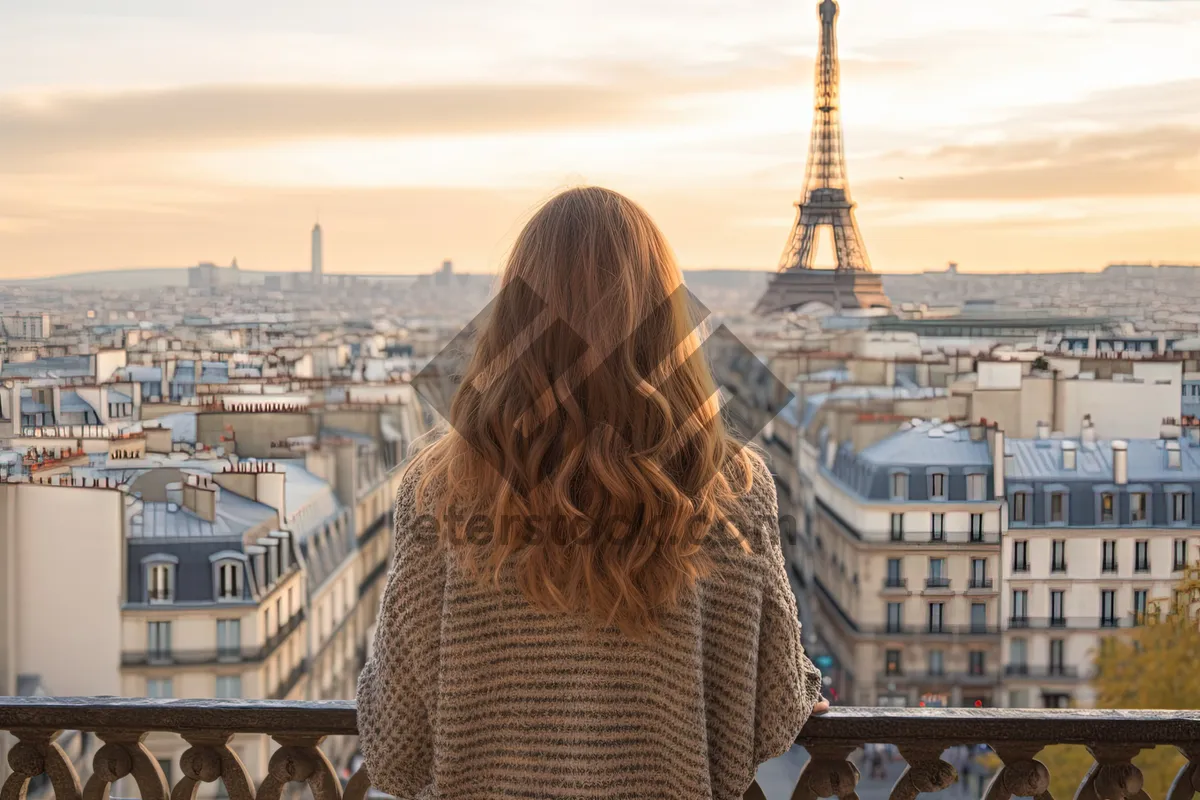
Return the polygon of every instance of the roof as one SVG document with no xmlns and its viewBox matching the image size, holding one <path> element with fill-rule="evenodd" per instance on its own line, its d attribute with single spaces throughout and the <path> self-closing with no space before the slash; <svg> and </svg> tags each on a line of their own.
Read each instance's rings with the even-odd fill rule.
<svg viewBox="0 0 1200 800">
<path fill-rule="evenodd" d="M 142 502 L 134 500 L 127 508 L 130 539 L 159 539 L 207 537 L 238 538 L 251 529 L 276 519 L 276 511 L 270 507 L 228 491 L 218 490 L 216 521 L 212 522 L 203 519 L 180 505 L 164 502 Z"/>
<path fill-rule="evenodd" d="M 156 421 L 163 427 L 169 428 L 172 433 L 172 442 L 196 443 L 196 424 L 197 416 L 196 412 L 177 412 L 158 417 Z"/>
<path fill-rule="evenodd" d="M 799 427 L 806 428 L 813 420 L 817 412 L 826 401 L 833 400 L 915 399 L 923 399 L 946 396 L 948 392 L 944 389 L 929 387 L 887 386 L 866 386 L 845 385 L 839 386 L 828 392 L 811 395 L 806 399 L 803 412 L 799 419 Z"/>
<path fill-rule="evenodd" d="M 5 363 L 0 369 L 0 377 L 43 377 L 90 376 L 92 372 L 91 358 L 87 355 L 51 357 L 38 359 L 30 362 L 15 362 Z"/>
<path fill-rule="evenodd" d="M 865 448 L 860 454 L 860 458 L 866 462 L 882 466 L 990 466 L 992 460 L 986 439 L 979 441 L 972 441 L 967 430 L 952 424 L 937 424 L 925 421 L 900 431 Z"/>
<path fill-rule="evenodd" d="M 1111 482 L 1113 476 L 1112 441 L 1104 440 L 1088 443 L 1077 440 L 1041 439 L 1010 439 L 1004 444 L 1007 458 L 1006 477 L 1008 481 L 1035 480 L 1091 480 Z M 1167 466 L 1166 442 L 1175 440 L 1147 439 L 1126 440 L 1128 482 L 1186 480 L 1200 479 L 1200 446 L 1192 444 L 1186 439 L 1179 440 L 1181 468 L 1175 470 Z M 1063 441 L 1072 442 L 1076 448 L 1076 470 L 1064 469 L 1062 455 Z"/>
<path fill-rule="evenodd" d="M 282 459 L 275 462 L 282 467 L 285 474 L 285 503 L 288 520 L 298 540 L 302 540 L 315 530 L 319 529 L 328 519 L 340 513 L 341 506 L 328 482 L 305 469 L 302 461 L 295 459 Z"/>
<path fill-rule="evenodd" d="M 62 413 L 96 413 L 94 408 L 88 401 L 83 398 L 75 391 L 63 390 L 60 396 L 60 409 Z"/>
<path fill-rule="evenodd" d="M 123 368 L 123 372 L 126 379 L 130 381 L 143 383 L 152 382 L 161 382 L 162 378 L 162 368 L 155 366 L 131 365 Z"/>
</svg>

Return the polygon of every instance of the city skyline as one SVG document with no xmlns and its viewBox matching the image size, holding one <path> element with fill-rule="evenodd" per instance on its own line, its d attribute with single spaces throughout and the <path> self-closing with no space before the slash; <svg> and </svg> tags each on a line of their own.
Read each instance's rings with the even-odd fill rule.
<svg viewBox="0 0 1200 800">
<path fill-rule="evenodd" d="M 168 11 L 142 2 L 126 3 L 122 14 L 89 12 L 76 0 L 4 12 L 11 37 L 0 66 L 0 279 L 236 259 L 250 270 L 306 270 L 310 245 L 303 233 L 320 212 L 328 273 L 430 272 L 446 257 L 462 272 L 493 272 L 530 208 L 564 186 L 590 181 L 628 192 L 661 221 L 685 268 L 773 269 L 803 183 L 817 27 L 814 3 L 754 0 L 735 11 L 715 3 L 636 2 L 545 4 L 529 0 L 494 9 L 472 0 L 416 9 L 363 3 L 350 10 L 313 3 L 235 9 L 232 3 L 184 4 Z M 956 4 L 932 0 L 915 9 L 879 0 L 847 0 L 842 9 L 843 102 L 847 150 L 860 219 L 879 273 L 919 271 L 958 261 L 964 271 L 1096 270 L 1113 261 L 1200 261 L 1200 161 L 1200 63 L 1188 49 L 1200 29 L 1200 4 L 1192 0 L 1125 0 Z"/>
</svg>

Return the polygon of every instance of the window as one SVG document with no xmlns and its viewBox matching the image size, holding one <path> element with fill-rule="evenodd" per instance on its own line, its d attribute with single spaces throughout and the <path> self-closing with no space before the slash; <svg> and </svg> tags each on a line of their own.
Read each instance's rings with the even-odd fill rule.
<svg viewBox="0 0 1200 800">
<path fill-rule="evenodd" d="M 1012 596 L 1012 623 L 1014 627 L 1022 627 L 1027 624 L 1028 614 L 1028 594 L 1027 590 L 1014 590 Z"/>
<path fill-rule="evenodd" d="M 148 566 L 147 573 L 147 589 L 148 601 L 152 603 L 159 602 L 169 602 L 173 601 L 174 577 L 174 565 L 169 563 L 153 563 Z"/>
<path fill-rule="evenodd" d="M 1117 622 L 1115 614 L 1115 590 L 1103 590 L 1101 593 L 1101 627 L 1116 627 Z"/>
<path fill-rule="evenodd" d="M 1049 523 L 1065 523 L 1065 517 L 1066 495 L 1064 492 L 1055 492 L 1050 495 Z"/>
<path fill-rule="evenodd" d="M 983 501 L 985 498 L 985 491 L 986 475 L 980 473 L 975 474 L 969 474 L 967 477 L 967 497 L 968 501 Z"/>
<path fill-rule="evenodd" d="M 899 588 L 903 586 L 902 573 L 902 561 L 898 558 L 889 558 L 887 564 L 887 571 L 886 586 L 892 588 Z"/>
<path fill-rule="evenodd" d="M 233 699 L 242 697 L 242 682 L 240 674 L 231 676 L 217 676 L 216 681 L 216 686 L 215 697 L 219 699 Z"/>
<path fill-rule="evenodd" d="M 891 490 L 891 497 L 895 500 L 909 500 L 908 474 L 901 472 L 892 473 Z"/>
<path fill-rule="evenodd" d="M 1065 617 L 1065 594 L 1063 590 L 1051 590 L 1050 595 L 1050 625 L 1058 627 L 1065 626 L 1066 622 Z"/>
<path fill-rule="evenodd" d="M 1100 494 L 1099 517 L 1099 523 L 1113 523 L 1115 518 L 1114 515 L 1114 495 L 1110 492 L 1104 492 Z"/>
<path fill-rule="evenodd" d="M 970 516 L 970 540 L 973 542 L 982 542 L 984 537 L 983 522 L 983 514 L 979 513 L 972 513 Z"/>
<path fill-rule="evenodd" d="M 1022 492 L 1018 492 L 1013 494 L 1013 500 L 1010 512 L 1010 522 L 1023 523 L 1027 522 L 1027 517 L 1028 493 Z"/>
<path fill-rule="evenodd" d="M 271 611 L 269 607 L 263 610 L 263 632 L 264 636 L 270 636 L 273 632 L 271 629 Z"/>
<path fill-rule="evenodd" d="M 903 539 L 903 514 L 897 513 L 892 513 L 890 519 L 890 525 L 891 539 L 894 541 L 899 541 Z"/>
<path fill-rule="evenodd" d="M 1133 603 L 1134 619 L 1137 624 L 1143 624 L 1147 608 L 1147 600 L 1148 592 L 1144 589 L 1139 589 L 1133 591 Z"/>
<path fill-rule="evenodd" d="M 285 623 L 285 614 L 282 605 L 282 596 L 276 599 L 275 611 L 276 623 L 281 629 Z"/>
<path fill-rule="evenodd" d="M 216 620 L 218 658 L 240 658 L 241 644 L 240 619 Z"/>
<path fill-rule="evenodd" d="M 885 670 L 887 675 L 898 675 L 902 674 L 901 653 L 899 650 L 887 650 L 885 654 Z"/>
<path fill-rule="evenodd" d="M 224 561 L 218 563 L 216 567 L 217 573 L 217 601 L 233 601 L 242 599 L 243 595 L 242 588 L 242 565 L 234 561 Z"/>
<path fill-rule="evenodd" d="M 1173 543 L 1173 571 L 1179 571 L 1187 568 L 1187 541 L 1183 539 L 1176 539 Z"/>
<path fill-rule="evenodd" d="M 944 588 L 949 586 L 949 580 L 946 574 L 946 558 L 929 558 L 929 573 L 927 583 L 928 588 Z"/>
<path fill-rule="evenodd" d="M 1015 540 L 1013 544 L 1013 572 L 1025 572 L 1029 570 L 1028 555 L 1028 542 L 1025 540 Z"/>
<path fill-rule="evenodd" d="M 973 603 L 971 606 L 971 629 L 973 633 L 982 633 L 987 631 L 987 605 L 984 603 Z"/>
<path fill-rule="evenodd" d="M 1182 522 L 1186 522 L 1188 518 L 1188 494 L 1184 492 L 1173 492 L 1171 495 L 1171 506 L 1172 512 L 1171 521 L 1177 523 Z"/>
<path fill-rule="evenodd" d="M 1150 569 L 1148 547 L 1148 540 L 1140 540 L 1135 542 L 1135 572 L 1148 572 Z"/>
<path fill-rule="evenodd" d="M 944 603 L 929 603 L 928 616 L 928 630 L 932 633 L 939 633 L 943 631 L 944 615 Z"/>
<path fill-rule="evenodd" d="M 173 692 L 172 681 L 169 677 L 164 679 L 147 679 L 146 684 L 146 697 L 156 699 L 163 699 L 173 697 Z"/>
<path fill-rule="evenodd" d="M 971 569 L 970 588 L 989 588 L 990 583 L 987 578 L 987 563 L 986 559 L 980 558 L 973 558 L 971 561 Z"/>
<path fill-rule="evenodd" d="M 147 623 L 147 653 L 149 658 L 153 660 L 169 660 L 171 656 L 171 623 L 167 621 L 152 621 Z"/>
<path fill-rule="evenodd" d="M 1102 572 L 1117 572 L 1116 540 L 1106 540 L 1102 542 Z"/>
<path fill-rule="evenodd" d="M 945 487 L 946 485 L 946 477 L 945 473 L 939 472 L 933 472 L 930 476 L 930 499 L 941 500 L 946 499 Z"/>
<path fill-rule="evenodd" d="M 969 674 L 975 676 L 981 676 L 985 674 L 985 659 L 986 653 L 983 651 L 970 651 L 969 656 Z"/>
<path fill-rule="evenodd" d="M 933 676 L 940 676 L 944 674 L 944 654 L 942 650 L 938 649 L 929 650 L 928 657 L 929 674 Z"/>
<path fill-rule="evenodd" d="M 1061 675 L 1065 672 L 1064 661 L 1065 642 L 1061 639 L 1051 639 L 1049 645 L 1049 673 L 1056 675 Z"/>
<path fill-rule="evenodd" d="M 887 604 L 887 632 L 899 632 L 902 628 L 902 604 L 893 602 Z"/>
<path fill-rule="evenodd" d="M 1066 540 L 1052 540 L 1051 565 L 1051 572 L 1066 572 L 1065 548 Z"/>
<path fill-rule="evenodd" d="M 1130 493 L 1131 522 L 1147 522 L 1147 495 L 1142 492 Z"/>
<path fill-rule="evenodd" d="M 1013 674 L 1024 674 L 1028 672 L 1027 661 L 1027 640 L 1014 638 L 1010 640 L 1010 646 L 1009 659 L 1010 665 L 1008 671 Z"/>
<path fill-rule="evenodd" d="M 931 540 L 936 541 L 944 541 L 945 537 L 945 513 L 933 513 L 931 516 Z"/>
</svg>

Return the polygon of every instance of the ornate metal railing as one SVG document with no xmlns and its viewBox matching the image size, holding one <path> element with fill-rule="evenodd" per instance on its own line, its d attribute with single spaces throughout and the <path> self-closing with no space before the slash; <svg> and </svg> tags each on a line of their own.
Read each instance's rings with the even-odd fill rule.
<svg viewBox="0 0 1200 800">
<path fill-rule="evenodd" d="M 7 757 L 12 771 L 0 789 L 2 800 L 23 800 L 30 780 L 46 774 L 58 800 L 105 800 L 113 783 L 131 776 L 144 800 L 194 800 L 199 784 L 223 780 L 230 800 L 279 800 L 288 783 L 306 783 L 315 800 L 364 800 L 371 783 L 361 768 L 343 785 L 320 744 L 329 736 L 355 735 L 355 707 L 348 701 L 310 702 L 167 700 L 92 698 L 0 698 L 0 729 L 16 737 Z M 1200 788 L 1200 712 L 949 709 L 878 709 L 840 708 L 810 721 L 797 739 L 810 756 L 797 781 L 792 800 L 855 800 L 859 773 L 851 755 L 866 742 L 894 744 L 908 765 L 890 792 L 890 800 L 915 800 L 918 794 L 946 789 L 957 780 L 956 770 L 940 756 L 952 745 L 988 743 L 1002 764 L 985 795 L 988 800 L 1011 800 L 1014 796 L 1049 800 L 1050 771 L 1036 757 L 1046 744 L 1084 744 L 1096 760 L 1075 797 L 1090 800 L 1150 800 L 1144 791 L 1142 774 L 1131 760 L 1148 747 L 1173 744 L 1187 759 L 1165 800 L 1189 800 Z M 151 732 L 174 732 L 190 745 L 180 758 L 182 777 L 171 787 L 145 740 Z M 270 736 L 278 746 L 257 782 L 228 744 L 237 733 Z M 85 782 L 58 742 L 61 731 L 94 731 L 100 742 Z M 756 784 L 746 794 L 747 800 L 766 800 Z"/>
</svg>

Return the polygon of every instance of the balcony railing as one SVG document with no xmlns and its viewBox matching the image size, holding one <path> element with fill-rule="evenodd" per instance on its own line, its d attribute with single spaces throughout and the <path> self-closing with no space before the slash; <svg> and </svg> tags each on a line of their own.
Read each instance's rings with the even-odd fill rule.
<svg viewBox="0 0 1200 800">
<path fill-rule="evenodd" d="M 194 797 L 199 784 L 223 780 L 231 799 L 278 800 L 290 783 L 307 784 L 314 800 L 364 800 L 371 785 L 366 769 L 359 769 L 343 788 L 332 763 L 319 747 L 327 737 L 356 735 L 355 706 L 349 701 L 295 702 L 0 697 L 0 730 L 10 731 L 17 741 L 7 756 L 12 772 L 0 790 L 4 798 L 23 797 L 31 779 L 46 774 L 58 800 L 106 797 L 115 782 L 133 776 L 142 800 Z M 1190 760 L 1180 770 L 1170 797 L 1189 797 L 1200 788 L 1200 718 L 1194 712 L 953 709 L 879 709 L 839 708 L 809 721 L 797 739 L 811 755 L 799 776 L 795 798 L 853 797 L 860 775 L 850 756 L 866 742 L 894 744 L 908 765 L 891 791 L 891 797 L 913 800 L 921 793 L 942 791 L 957 782 L 956 768 L 940 758 L 948 747 L 960 744 L 988 744 L 1003 764 L 988 796 L 999 798 L 1042 796 L 1049 790 L 1050 771 L 1034 757 L 1046 744 L 1086 745 L 1097 766 L 1088 773 L 1078 797 L 1135 798 L 1144 778 L 1132 761 L 1144 748 L 1174 745 Z M 190 745 L 180 759 L 182 777 L 171 787 L 144 739 L 150 731 L 177 734 Z M 278 745 L 263 775 L 252 775 L 228 745 L 235 734 L 271 736 Z M 58 745 L 59 731 L 93 731 L 104 744 L 95 752 L 90 773 L 75 766 Z M 766 800 L 761 790 L 753 783 L 745 794 L 746 800 Z"/>
<path fill-rule="evenodd" d="M 994 588 L 994 583 L 993 579 L 987 578 L 974 578 L 974 577 L 969 580 L 968 589 L 975 590 L 990 590 Z"/>
<path fill-rule="evenodd" d="M 927 589 L 949 589 L 951 584 L 949 577 L 937 576 L 931 576 L 926 578 L 925 585 Z"/>
<path fill-rule="evenodd" d="M 168 648 L 161 648 L 139 651 L 123 651 L 122 656 L 122 666 L 201 666 L 228 663 L 255 663 L 263 661 L 275 652 L 288 636 L 294 632 L 305 618 L 305 610 L 301 608 L 282 626 L 266 640 L 261 648 L 251 648 L 219 646 L 209 649 L 176 650 Z"/>
<path fill-rule="evenodd" d="M 907 581 L 905 578 L 889 577 L 885 579 L 883 588 L 886 590 L 890 589 L 897 590 L 902 590 L 907 588 Z"/>
<path fill-rule="evenodd" d="M 1080 673 L 1078 666 L 1072 666 L 1052 664 L 1048 666 L 1044 665 L 1039 666 L 1024 664 L 1010 664 L 1005 666 L 1005 675 L 1012 677 L 1053 678 L 1065 678 L 1074 679 L 1079 677 Z"/>
</svg>

